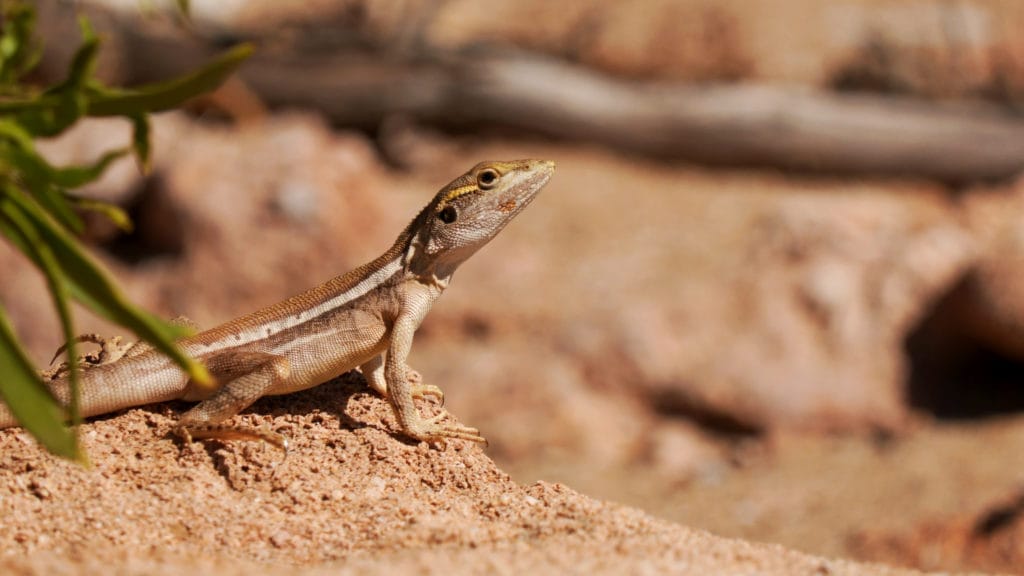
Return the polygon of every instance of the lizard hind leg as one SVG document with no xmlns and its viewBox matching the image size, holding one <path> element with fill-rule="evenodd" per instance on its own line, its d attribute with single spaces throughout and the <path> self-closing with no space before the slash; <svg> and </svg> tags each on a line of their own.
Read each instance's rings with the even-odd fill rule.
<svg viewBox="0 0 1024 576">
<path fill-rule="evenodd" d="M 150 344 L 141 340 L 129 342 L 125 342 L 121 336 L 105 337 L 95 333 L 86 333 L 75 337 L 74 341 L 79 344 L 83 343 L 96 344 L 101 348 L 97 351 L 79 355 L 75 362 L 80 369 L 86 369 L 116 362 L 122 358 L 128 358 L 140 355 L 152 349 Z M 39 372 L 45 381 L 54 381 L 66 375 L 70 370 L 70 360 L 53 367 L 53 364 L 67 349 L 68 343 L 64 342 L 56 351 L 50 363 L 52 367 Z M 171 325 L 188 328 L 195 332 L 199 330 L 198 324 L 184 316 L 179 316 L 168 321 Z"/>
<path fill-rule="evenodd" d="M 289 377 L 290 367 L 288 360 L 282 356 L 257 352 L 227 352 L 203 359 L 210 372 L 219 383 L 218 388 L 209 396 L 186 396 L 185 400 L 201 400 L 198 404 L 185 413 L 178 422 L 178 432 L 188 441 L 194 438 L 210 438 L 224 440 L 258 440 L 266 442 L 287 453 L 287 439 L 278 433 L 267 430 L 251 430 L 227 424 L 223 422 L 236 415 Z"/>
<path fill-rule="evenodd" d="M 121 336 L 105 337 L 94 333 L 80 334 L 72 340 L 79 345 L 83 343 L 96 344 L 101 348 L 97 351 L 81 354 L 75 359 L 69 359 L 56 366 L 52 365 L 58 358 L 67 351 L 68 343 L 66 342 L 57 349 L 50 363 L 51 367 L 38 373 L 45 381 L 53 381 L 67 375 L 73 364 L 80 369 L 87 369 L 97 366 L 113 363 L 132 352 L 137 342 L 124 343 Z"/>
</svg>

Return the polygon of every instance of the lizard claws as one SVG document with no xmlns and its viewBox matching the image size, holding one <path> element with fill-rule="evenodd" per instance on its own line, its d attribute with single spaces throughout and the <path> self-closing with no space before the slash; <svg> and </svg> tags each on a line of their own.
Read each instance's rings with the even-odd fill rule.
<svg viewBox="0 0 1024 576">
<path fill-rule="evenodd" d="M 92 333 L 80 335 L 74 338 L 74 342 L 79 343 L 88 343 L 100 345 L 101 349 L 96 356 L 84 355 L 79 358 L 79 363 L 99 365 L 115 362 L 127 352 L 136 343 L 122 344 L 122 337 L 118 336 L 108 338 Z M 50 366 L 55 362 L 60 355 L 66 351 L 68 343 L 64 343 L 58 348 L 50 362 Z"/>
<path fill-rule="evenodd" d="M 94 333 L 80 335 L 74 338 L 72 342 L 95 344 L 101 347 L 99 351 L 81 354 L 74 361 L 70 359 L 54 367 L 54 363 L 67 349 L 69 342 L 63 343 L 56 351 L 50 362 L 50 368 L 39 372 L 40 376 L 49 381 L 55 380 L 65 375 L 70 371 L 72 366 L 76 366 L 80 369 L 86 369 L 98 366 L 114 363 L 123 357 L 139 343 L 135 342 L 122 344 L 122 337 L 116 336 L 108 338 Z"/>
<path fill-rule="evenodd" d="M 444 394 L 442 390 L 435 385 L 427 384 L 421 384 L 412 386 L 411 394 L 414 399 L 425 399 L 427 396 L 437 398 L 441 406 L 444 406 Z"/>
<path fill-rule="evenodd" d="M 227 425 L 181 426 L 176 427 L 176 432 L 183 438 L 186 443 L 190 443 L 195 439 L 239 440 L 244 441 L 263 441 L 275 447 L 283 453 L 283 458 L 288 457 L 289 443 L 287 438 L 279 433 L 264 429 L 250 430 Z"/>
<path fill-rule="evenodd" d="M 482 444 L 488 446 L 487 440 L 481 436 L 478 429 L 458 424 L 441 424 L 440 421 L 449 415 L 446 411 L 438 415 L 421 421 L 415 425 L 409 427 L 407 433 L 415 439 L 431 443 L 438 442 L 443 442 L 448 439 L 459 439 Z"/>
<path fill-rule="evenodd" d="M 444 393 L 438 386 L 430 384 L 424 384 L 422 375 L 417 370 L 409 369 L 407 372 L 407 381 L 410 386 L 411 394 L 414 399 L 424 399 L 427 397 L 433 397 L 437 399 L 442 407 L 444 406 Z"/>
</svg>

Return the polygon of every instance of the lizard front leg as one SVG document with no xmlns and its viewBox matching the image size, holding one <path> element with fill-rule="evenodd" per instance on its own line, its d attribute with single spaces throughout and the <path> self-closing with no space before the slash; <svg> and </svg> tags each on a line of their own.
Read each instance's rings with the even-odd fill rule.
<svg viewBox="0 0 1024 576">
<path fill-rule="evenodd" d="M 449 415 L 445 411 L 434 417 L 425 419 L 420 415 L 413 402 L 413 386 L 409 380 L 407 361 L 417 323 L 411 317 L 401 316 L 395 321 L 391 331 L 391 340 L 384 363 L 384 377 L 387 397 L 405 434 L 415 439 L 430 442 L 442 441 L 449 438 L 466 440 L 486 444 L 486 440 L 480 435 L 477 429 L 458 424 L 445 424 L 440 421 Z M 375 387 L 371 375 L 371 386 Z"/>
<path fill-rule="evenodd" d="M 188 440 L 192 438 L 211 438 L 231 440 L 263 440 L 287 452 L 287 440 L 279 434 L 263 430 L 249 430 L 222 424 L 226 420 L 237 414 L 290 376 L 290 363 L 286 357 L 260 352 L 226 352 L 202 359 L 212 375 L 220 385 L 210 396 L 193 397 L 186 395 L 185 400 L 197 399 L 201 401 L 181 417 L 178 424 L 180 433 Z"/>
</svg>

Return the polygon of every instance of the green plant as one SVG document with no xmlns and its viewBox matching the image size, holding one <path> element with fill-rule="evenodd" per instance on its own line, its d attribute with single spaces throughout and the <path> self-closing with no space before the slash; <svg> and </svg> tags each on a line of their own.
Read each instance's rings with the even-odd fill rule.
<svg viewBox="0 0 1024 576">
<path fill-rule="evenodd" d="M 183 353 L 173 342 L 186 332 L 132 305 L 102 268 L 85 253 L 73 236 L 83 228 L 78 211 L 99 210 L 123 228 L 131 225 L 126 215 L 115 207 L 77 196 L 72 190 L 97 179 L 114 159 L 133 152 L 142 171 L 149 167 L 149 113 L 170 109 L 195 96 L 216 88 L 253 52 L 251 46 L 241 44 L 194 73 L 166 82 L 128 89 L 106 87 L 93 75 L 100 41 L 85 19 L 80 19 L 82 41 L 62 82 L 46 88 L 30 86 L 25 79 L 39 61 L 40 47 L 33 37 L 35 13 L 31 4 L 13 0 L 0 0 L 0 233 L 42 271 L 61 322 L 70 369 L 69 382 L 72 398 L 67 408 L 59 404 L 39 378 L 12 329 L 4 308 L 0 303 L 0 397 L 29 432 L 49 450 L 64 457 L 85 461 L 74 427 L 79 421 L 75 331 L 69 303 L 73 299 L 105 318 L 127 328 L 178 363 L 197 383 L 212 385 L 210 377 L 203 366 Z M 60 134 L 85 117 L 111 117 L 125 117 L 134 126 L 131 147 L 106 152 L 92 165 L 59 167 L 52 165 L 36 151 L 35 140 Z"/>
</svg>

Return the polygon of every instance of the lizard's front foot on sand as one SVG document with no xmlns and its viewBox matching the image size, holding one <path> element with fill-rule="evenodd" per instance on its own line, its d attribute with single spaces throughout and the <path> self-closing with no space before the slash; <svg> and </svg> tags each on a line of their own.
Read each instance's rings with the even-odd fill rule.
<svg viewBox="0 0 1024 576">
<path fill-rule="evenodd" d="M 458 424 L 444 424 L 440 422 L 449 415 L 446 411 L 438 415 L 427 419 L 419 419 L 406 427 L 405 433 L 414 439 L 431 443 L 442 443 L 448 439 L 459 439 L 478 443 L 488 446 L 487 440 L 481 436 L 478 429 Z"/>
</svg>

